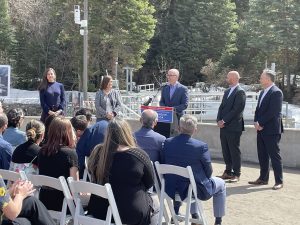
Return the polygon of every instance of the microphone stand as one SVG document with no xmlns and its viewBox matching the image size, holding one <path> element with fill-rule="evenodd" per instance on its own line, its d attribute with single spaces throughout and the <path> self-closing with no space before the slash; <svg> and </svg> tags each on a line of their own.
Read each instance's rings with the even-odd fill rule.
<svg viewBox="0 0 300 225">
<path fill-rule="evenodd" d="M 145 106 L 147 106 L 152 103 L 152 100 L 156 98 L 159 92 L 162 88 L 166 86 L 167 85 L 163 85 L 158 88 L 156 93 L 151 97 L 149 97 L 149 99 L 145 102 L 142 104 Z"/>
</svg>

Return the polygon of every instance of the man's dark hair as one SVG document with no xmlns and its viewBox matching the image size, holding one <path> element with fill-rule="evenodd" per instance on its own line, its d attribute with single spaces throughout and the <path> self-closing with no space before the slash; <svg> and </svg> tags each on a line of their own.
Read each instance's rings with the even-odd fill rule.
<svg viewBox="0 0 300 225">
<path fill-rule="evenodd" d="M 82 115 L 86 116 L 86 120 L 89 122 L 90 121 L 92 121 L 92 111 L 90 109 L 86 108 L 82 108 L 80 109 L 76 112 L 75 116 Z"/>
<path fill-rule="evenodd" d="M 87 128 L 88 124 L 88 122 L 85 115 L 78 115 L 74 117 L 70 120 L 73 127 L 76 131 L 78 130 L 83 131 Z"/>
</svg>

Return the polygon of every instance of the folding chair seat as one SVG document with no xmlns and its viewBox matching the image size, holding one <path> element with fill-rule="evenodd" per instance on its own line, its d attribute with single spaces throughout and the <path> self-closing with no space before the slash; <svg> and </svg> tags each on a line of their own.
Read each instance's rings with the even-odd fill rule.
<svg viewBox="0 0 300 225">
<path fill-rule="evenodd" d="M 78 224 L 85 225 L 107 225 L 111 224 L 112 215 L 116 225 L 122 225 L 120 217 L 115 200 L 110 184 L 100 185 L 88 182 L 82 181 L 74 181 L 72 177 L 68 177 L 68 181 L 70 189 L 75 201 L 75 206 L 74 225 L 80 225 Z M 80 197 L 80 193 L 89 193 L 103 198 L 108 199 L 109 205 L 106 217 L 106 220 L 97 219 L 90 216 L 85 215 L 85 213 L 81 201 Z"/>
<path fill-rule="evenodd" d="M 61 211 L 49 210 L 48 211 L 53 219 L 54 219 L 58 220 L 60 225 L 64 225 L 68 221 L 73 218 L 74 218 L 75 212 L 75 205 L 69 189 L 66 181 L 64 177 L 62 175 L 58 178 L 50 177 L 51 176 L 37 175 L 28 175 L 28 180 L 30 180 L 35 187 L 39 190 L 39 188 L 44 186 L 47 187 L 60 191 L 62 191 L 64 195 L 63 206 L 62 204 L 62 209 Z M 68 207 L 71 214 L 71 216 L 67 215 L 67 211 Z M 38 190 L 36 193 L 36 197 L 38 197 Z"/>
<path fill-rule="evenodd" d="M 184 219 L 185 225 L 187 225 L 191 222 L 204 225 L 207 225 L 206 219 L 205 219 L 202 205 L 199 199 L 192 197 L 197 195 L 197 189 L 193 173 L 191 167 L 189 166 L 185 168 L 177 166 L 165 164 L 159 164 L 159 162 L 155 162 L 155 166 L 159 177 L 161 182 L 160 207 L 159 221 L 158 225 L 162 223 L 162 216 L 164 204 L 164 200 L 166 200 L 169 209 L 175 225 L 180 225 L 178 220 L 183 221 Z M 189 179 L 190 183 L 188 189 L 187 198 L 181 201 L 186 202 L 186 208 L 184 217 L 175 214 L 172 198 L 169 197 L 165 191 L 165 187 L 166 183 L 164 175 L 169 174 L 180 176 Z M 194 219 L 190 218 L 190 210 L 192 201 L 195 201 L 196 207 L 198 211 L 199 215 L 199 219 Z"/>
</svg>

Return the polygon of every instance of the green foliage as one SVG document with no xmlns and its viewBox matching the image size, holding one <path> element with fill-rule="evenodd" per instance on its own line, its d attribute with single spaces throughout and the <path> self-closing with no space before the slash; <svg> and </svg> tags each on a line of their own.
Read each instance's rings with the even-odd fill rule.
<svg viewBox="0 0 300 225">
<path fill-rule="evenodd" d="M 9 63 L 9 53 L 11 46 L 13 42 L 13 33 L 10 24 L 10 19 L 8 13 L 8 4 L 7 0 L 0 0 L 0 61 L 3 63 Z"/>
</svg>

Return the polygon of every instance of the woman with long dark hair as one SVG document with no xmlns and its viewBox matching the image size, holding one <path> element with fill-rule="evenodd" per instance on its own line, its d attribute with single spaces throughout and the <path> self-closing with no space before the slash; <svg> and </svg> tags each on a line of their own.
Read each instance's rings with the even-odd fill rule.
<svg viewBox="0 0 300 225">
<path fill-rule="evenodd" d="M 100 88 L 98 92 L 96 94 L 95 101 L 96 115 L 97 121 L 104 119 L 109 120 L 113 119 L 115 117 L 120 113 L 121 109 L 121 98 L 118 92 L 112 88 L 112 77 L 108 75 L 109 76 L 104 76 L 101 82 Z"/>
<path fill-rule="evenodd" d="M 49 176 L 56 178 L 63 176 L 67 179 L 70 175 L 75 180 L 79 180 L 78 169 L 78 158 L 75 149 L 75 144 L 76 137 L 72 126 L 70 120 L 61 116 L 56 116 L 53 120 L 49 126 L 47 142 L 43 146 L 39 152 L 38 156 L 38 160 L 39 174 Z M 39 194 L 40 199 L 45 205 L 49 209 L 59 211 L 61 210 L 64 196 L 62 192 L 47 188 L 48 187 L 42 187 Z"/>
<path fill-rule="evenodd" d="M 42 108 L 42 112 L 41 121 L 45 123 L 46 118 L 50 115 L 62 115 L 65 108 L 65 93 L 63 84 L 56 82 L 56 74 L 54 69 L 52 68 L 47 68 L 44 73 L 43 79 L 38 89 L 39 91 L 40 99 L 40 103 Z"/>
<path fill-rule="evenodd" d="M 92 176 L 92 182 L 100 184 L 110 183 L 114 194 L 121 219 L 123 224 L 134 225 L 140 225 L 157 224 L 157 207 L 153 207 L 153 201 L 147 190 L 153 186 L 153 172 L 151 162 L 148 155 L 142 150 L 136 147 L 135 141 L 132 136 L 132 132 L 128 123 L 124 120 L 115 118 L 109 123 L 105 139 L 103 144 L 96 147 L 92 153 L 91 162 L 89 162 L 89 170 Z M 104 199 L 91 195 L 88 207 L 88 213 L 97 218 L 105 219 L 107 210 L 108 203 Z M 96 161 L 92 159 L 100 159 Z"/>
</svg>

